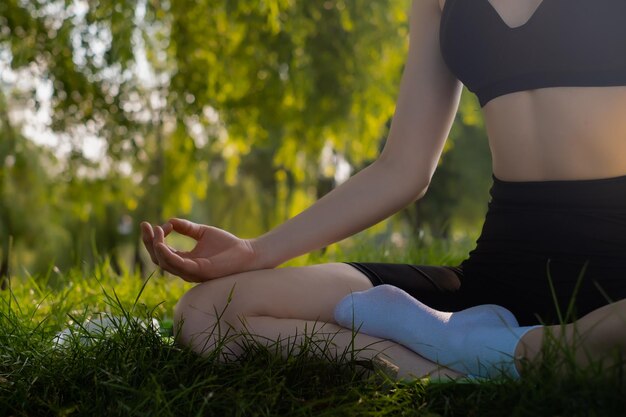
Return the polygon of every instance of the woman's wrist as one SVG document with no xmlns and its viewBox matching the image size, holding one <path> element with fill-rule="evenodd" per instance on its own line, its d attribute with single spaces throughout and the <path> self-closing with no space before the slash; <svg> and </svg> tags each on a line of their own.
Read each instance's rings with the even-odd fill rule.
<svg viewBox="0 0 626 417">
<path fill-rule="evenodd" d="M 285 261 L 281 261 L 271 246 L 267 244 L 267 240 L 262 237 L 258 237 L 260 238 L 248 239 L 248 242 L 254 254 L 254 269 L 269 269 L 274 268 Z"/>
</svg>

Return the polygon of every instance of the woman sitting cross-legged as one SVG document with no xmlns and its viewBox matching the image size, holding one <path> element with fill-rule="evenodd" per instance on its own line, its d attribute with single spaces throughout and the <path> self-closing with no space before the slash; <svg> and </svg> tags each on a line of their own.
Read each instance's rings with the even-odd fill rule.
<svg viewBox="0 0 626 417">
<path fill-rule="evenodd" d="M 399 368 L 399 377 L 434 375 L 457 377 L 464 375 L 492 377 L 502 373 L 518 377 L 523 361 L 540 362 L 544 339 L 553 336 L 573 351 L 576 363 L 583 366 L 598 358 L 607 367 L 618 365 L 626 349 L 626 59 L 626 3 L 622 0 L 524 0 L 413 0 L 410 19 L 410 47 L 390 132 L 379 158 L 297 216 L 256 239 L 241 239 L 223 230 L 173 218 L 160 227 L 142 223 L 143 240 L 155 264 L 183 279 L 200 283 L 183 296 L 175 309 L 180 341 L 201 353 L 215 347 L 216 335 L 209 332 L 223 311 L 221 319 L 236 330 L 246 329 L 261 340 L 298 339 L 307 328 L 330 334 L 338 352 L 352 345 L 364 356 L 381 355 Z M 425 195 L 454 119 L 463 84 L 479 98 L 492 154 L 493 183 L 486 218 L 476 246 L 459 266 L 438 266 L 379 263 L 334 263 L 295 268 L 275 268 L 285 261 L 350 236 L 382 220 Z M 173 231 L 194 238 L 198 243 L 190 253 L 170 249 L 163 239 Z"/>
</svg>

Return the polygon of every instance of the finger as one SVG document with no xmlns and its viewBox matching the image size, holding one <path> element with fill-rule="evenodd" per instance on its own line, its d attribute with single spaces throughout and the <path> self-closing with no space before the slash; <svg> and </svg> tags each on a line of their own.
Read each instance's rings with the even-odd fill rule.
<svg viewBox="0 0 626 417">
<path fill-rule="evenodd" d="M 155 253 L 158 260 L 159 266 L 166 271 L 175 275 L 181 276 L 182 272 L 172 265 L 169 261 L 170 253 L 170 249 L 165 244 L 161 243 L 155 243 Z"/>
<path fill-rule="evenodd" d="M 155 226 L 153 227 L 154 239 L 154 245 L 161 243 L 165 244 L 165 234 L 163 230 L 160 226 Z"/>
<path fill-rule="evenodd" d="M 168 236 L 171 232 L 173 230 L 173 226 L 172 225 L 169 221 L 165 223 L 160 227 L 164 230 L 163 231 L 165 236 Z"/>
<path fill-rule="evenodd" d="M 198 264 L 190 259 L 183 258 L 175 253 L 166 245 L 162 243 L 157 243 L 155 247 L 157 255 L 159 259 L 161 267 L 171 273 L 181 277 L 182 278 L 187 281 L 197 282 L 201 280 L 199 275 Z"/>
<path fill-rule="evenodd" d="M 170 249 L 171 251 L 176 254 L 184 258 L 188 258 L 192 257 L 192 256 L 191 252 L 187 251 L 182 251 L 171 248 Z"/>
<path fill-rule="evenodd" d="M 204 232 L 204 229 L 202 225 L 194 223 L 185 219 L 173 218 L 167 222 L 172 226 L 175 231 L 179 233 L 190 237 L 197 240 L 201 239 Z"/>
<path fill-rule="evenodd" d="M 147 222 L 144 222 L 146 221 L 140 223 L 140 228 L 142 232 L 142 237 L 146 240 L 153 241 L 151 240 L 155 237 L 154 236 L 151 225 Z"/>
<path fill-rule="evenodd" d="M 142 239 L 145 247 L 149 254 L 151 259 L 154 263 L 158 264 L 158 261 L 154 252 L 153 242 L 154 238 L 154 233 L 151 225 L 145 221 L 140 224 L 142 235 Z"/>
<path fill-rule="evenodd" d="M 152 245 L 153 245 L 153 251 L 157 260 L 158 264 L 163 268 L 164 268 L 163 262 L 165 261 L 159 254 L 156 248 L 158 244 L 162 244 L 167 246 L 164 239 L 164 232 L 160 226 L 152 226 L 154 237 Z"/>
<path fill-rule="evenodd" d="M 154 231 L 155 229 L 155 236 L 154 243 L 156 246 L 156 243 L 161 243 L 165 244 L 169 251 L 183 257 L 188 257 L 190 256 L 190 252 L 177 250 L 168 246 L 164 239 L 166 235 L 166 233 L 163 229 L 163 228 L 159 226 L 155 226 Z"/>
</svg>

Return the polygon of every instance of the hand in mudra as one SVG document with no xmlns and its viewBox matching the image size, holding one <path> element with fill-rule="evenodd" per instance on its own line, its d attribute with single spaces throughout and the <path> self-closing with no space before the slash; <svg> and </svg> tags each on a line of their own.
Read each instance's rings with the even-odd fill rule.
<svg viewBox="0 0 626 417">
<path fill-rule="evenodd" d="M 201 282 L 240 272 L 261 268 L 258 266 L 258 256 L 250 240 L 241 239 L 219 228 L 198 224 L 182 219 L 173 218 L 162 226 L 152 226 L 146 222 L 141 222 L 142 238 L 153 262 L 165 270 L 189 282 Z M 164 239 L 173 231 L 192 238 L 197 242 L 194 248 L 189 252 L 176 250 L 168 246 Z"/>
</svg>

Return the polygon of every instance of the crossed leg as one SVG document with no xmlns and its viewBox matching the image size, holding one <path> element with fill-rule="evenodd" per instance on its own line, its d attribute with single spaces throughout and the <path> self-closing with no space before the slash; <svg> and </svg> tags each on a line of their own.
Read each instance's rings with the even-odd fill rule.
<svg viewBox="0 0 626 417">
<path fill-rule="evenodd" d="M 336 324 L 333 312 L 337 303 L 347 294 L 372 288 L 371 282 L 361 272 L 346 264 L 332 263 L 296 268 L 283 268 L 253 271 L 233 275 L 199 284 L 184 295 L 177 305 L 175 318 L 179 329 L 179 341 L 201 354 L 215 346 L 217 317 L 221 314 L 220 322 L 235 331 L 246 330 L 260 341 L 271 343 L 279 339 L 297 344 L 305 332 L 331 336 L 334 348 L 338 354 L 353 346 L 360 358 L 371 358 L 379 355 L 399 367 L 398 378 L 431 376 L 456 378 L 463 375 L 430 361 L 397 343 L 361 333 L 354 335 L 352 331 Z M 539 327 L 524 334 L 514 352 L 519 370 L 521 361 L 541 360 L 542 350 L 546 337 L 553 338 L 574 353 L 576 365 L 585 366 L 593 360 L 604 359 L 604 366 L 613 366 L 626 356 L 626 300 L 622 300 L 593 311 L 576 322 L 565 325 Z M 241 351 L 234 341 L 228 347 L 235 355 Z M 232 290 L 232 299 L 228 301 Z"/>
<path fill-rule="evenodd" d="M 397 343 L 360 333 L 355 334 L 350 330 L 336 324 L 332 313 L 336 305 L 346 294 L 371 288 L 372 284 L 363 274 L 351 266 L 339 262 L 301 267 L 270 269 L 245 272 L 199 284 L 187 292 L 177 303 L 175 317 L 179 342 L 189 346 L 200 354 L 214 348 L 219 333 L 215 330 L 219 315 L 221 334 L 228 327 L 237 332 L 245 329 L 259 341 L 270 344 L 281 338 L 285 344 L 298 342 L 306 330 L 310 335 L 313 331 L 318 337 L 325 335 L 332 336 L 332 349 L 339 354 L 352 347 L 357 351 L 357 358 L 367 359 L 379 356 L 397 366 L 399 378 L 430 376 L 440 378 L 459 378 L 462 374 L 440 366 L 426 359 Z M 226 347 L 235 355 L 242 351 L 234 340 Z"/>
<path fill-rule="evenodd" d="M 519 326 L 510 311 L 496 305 L 479 305 L 453 313 L 439 311 L 431 308 L 400 289 L 389 285 L 383 285 L 364 291 L 353 293 L 341 300 L 335 311 L 335 318 L 339 324 L 348 327 L 357 322 L 365 333 L 394 340 L 429 359 L 439 362 L 453 369 L 483 377 L 497 376 L 503 373 L 518 378 L 522 361 L 536 362 L 543 360 L 544 353 L 548 353 L 551 365 L 555 371 L 563 371 L 563 365 L 575 365 L 577 369 L 584 368 L 593 362 L 596 368 L 600 365 L 604 371 L 617 365 L 624 367 L 626 354 L 626 299 L 597 309 L 573 323 L 549 326 Z M 544 341 L 551 342 L 548 349 L 544 350 Z"/>
</svg>

